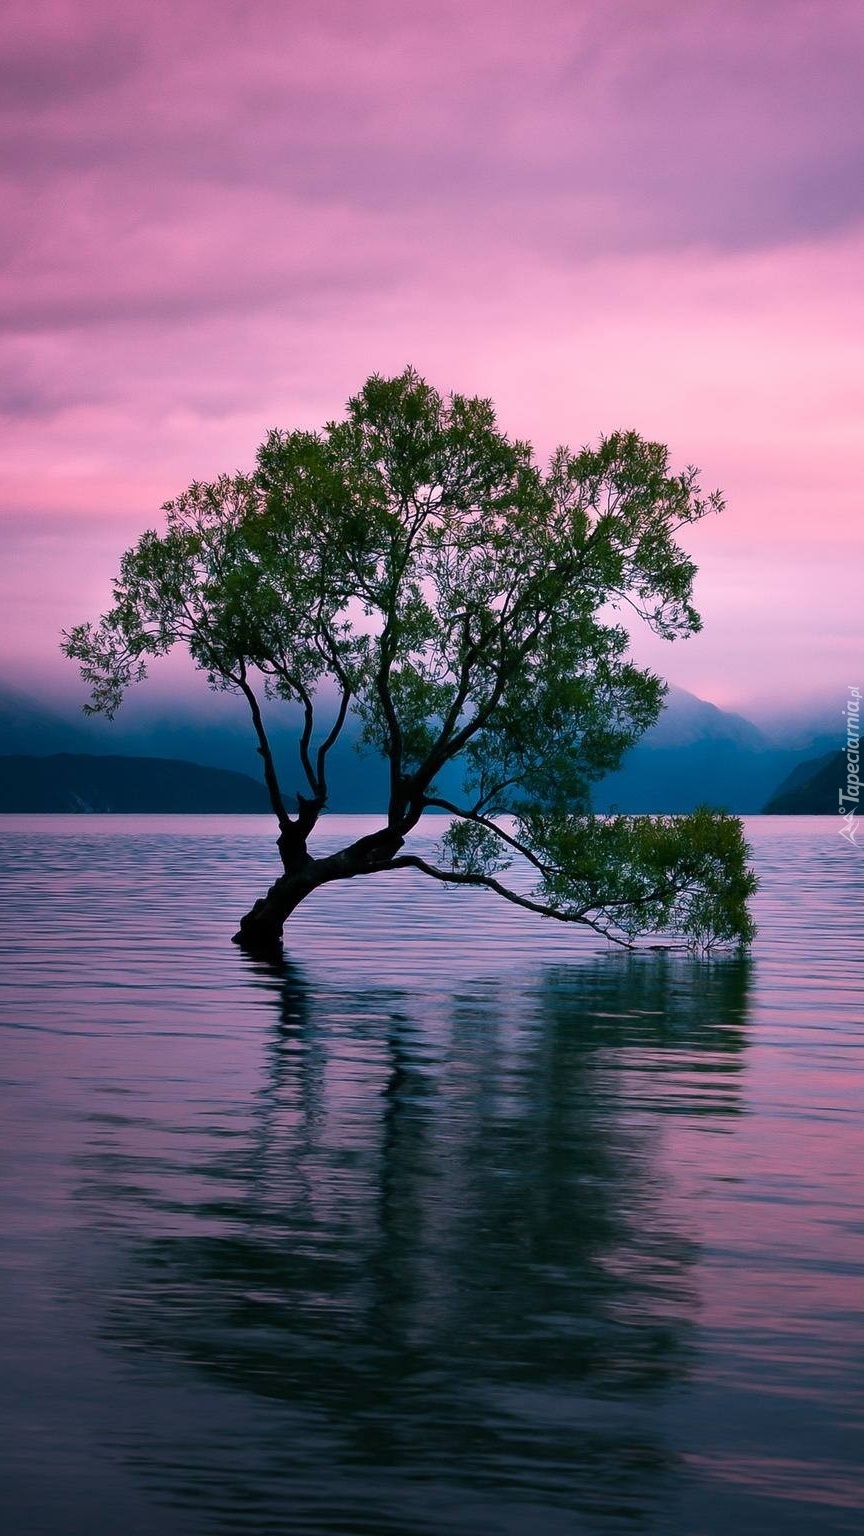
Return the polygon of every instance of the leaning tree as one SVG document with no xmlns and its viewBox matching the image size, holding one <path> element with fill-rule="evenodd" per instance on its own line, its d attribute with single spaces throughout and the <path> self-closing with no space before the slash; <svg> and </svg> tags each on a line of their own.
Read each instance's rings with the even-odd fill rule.
<svg viewBox="0 0 864 1536">
<path fill-rule="evenodd" d="M 97 625 L 76 626 L 63 641 L 92 691 L 87 709 L 113 716 L 129 683 L 145 677 L 146 659 L 184 645 L 214 688 L 236 691 L 247 701 L 278 832 L 282 872 L 241 921 L 237 941 L 255 950 L 278 946 L 286 920 L 312 891 L 332 881 L 408 869 L 453 886 L 485 887 L 528 911 L 590 928 L 624 944 L 645 933 L 670 933 L 695 946 L 747 942 L 753 934 L 746 903 L 755 886 L 739 821 L 703 809 L 679 818 L 591 814 L 591 784 L 610 771 L 662 710 L 666 684 L 632 662 L 620 610 L 627 604 L 657 633 L 671 640 L 701 627 L 691 600 L 695 567 L 676 542 L 678 530 L 723 506 L 718 492 L 702 497 L 692 468 L 672 474 L 665 446 L 617 431 L 594 448 L 559 449 L 544 470 L 527 442 L 507 438 L 488 399 L 442 396 L 410 369 L 394 379 L 373 376 L 323 432 L 271 431 L 259 451 L 256 471 L 192 485 L 166 507 L 165 532 L 148 531 L 122 559 L 113 605 Z M 361 741 L 384 756 L 390 775 L 379 828 L 331 854 L 315 856 L 312 835 L 328 800 L 327 759 L 350 717 L 359 720 Z M 262 698 L 299 704 L 298 751 L 306 791 L 286 801 L 265 726 Z M 409 835 L 427 810 L 450 813 L 436 863 L 410 849 Z M 441 789 L 442 769 L 461 768 L 462 793 L 452 800 Z"/>
</svg>

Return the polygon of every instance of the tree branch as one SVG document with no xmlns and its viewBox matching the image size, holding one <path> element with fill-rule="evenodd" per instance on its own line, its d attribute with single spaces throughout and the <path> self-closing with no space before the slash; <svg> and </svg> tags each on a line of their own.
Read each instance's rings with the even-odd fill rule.
<svg viewBox="0 0 864 1536">
<path fill-rule="evenodd" d="M 463 728 L 453 734 L 453 726 L 458 718 L 452 705 L 440 734 L 424 762 L 411 778 L 413 797 L 423 793 L 446 762 L 456 757 L 473 737 L 486 726 L 502 698 L 507 684 L 525 658 L 554 611 L 555 599 L 547 593 L 543 610 L 537 608 L 533 622 L 508 659 L 504 653 L 508 631 L 526 608 L 530 608 L 534 595 L 530 589 L 513 606 L 510 614 L 502 613 L 496 626 L 478 639 L 473 648 L 475 662 L 492 643 L 497 641 L 499 649 L 494 682 L 490 693 Z M 569 562 L 554 571 L 561 585 L 572 576 L 575 562 Z"/>
<path fill-rule="evenodd" d="M 296 694 L 303 708 L 304 714 L 304 724 L 299 743 L 299 754 L 302 767 L 313 797 L 318 798 L 318 781 L 313 767 L 309 750 L 314 726 L 314 708 L 313 701 L 307 690 L 300 680 L 285 667 L 283 663 L 273 657 L 268 657 L 270 667 Z"/>
<path fill-rule="evenodd" d="M 476 810 L 465 810 L 442 798 L 423 796 L 424 807 L 436 807 L 446 810 L 458 818 L 475 823 L 494 833 L 499 839 L 512 848 L 527 860 L 542 874 L 552 873 L 552 867 L 542 862 L 530 849 L 508 833 L 493 821 Z"/>
<path fill-rule="evenodd" d="M 634 948 L 632 941 L 616 935 L 600 923 L 588 917 L 586 913 L 567 913 L 535 901 L 510 890 L 492 876 L 443 870 L 430 864 L 418 855 L 401 855 L 391 860 L 384 868 L 388 869 L 413 868 L 443 883 L 491 889 L 508 901 L 540 916 L 589 927 L 606 939 L 626 949 Z"/>
<path fill-rule="evenodd" d="M 302 767 L 308 783 L 312 791 L 313 797 L 318 798 L 318 783 L 309 752 L 314 726 L 314 709 L 312 700 L 305 688 L 298 687 L 298 692 L 304 711 L 304 724 L 299 743 L 299 754 Z"/>
<path fill-rule="evenodd" d="M 319 745 L 316 761 L 316 771 L 319 797 L 325 802 L 327 798 L 327 788 L 325 772 L 327 755 L 339 736 L 346 720 L 349 705 L 352 693 L 346 682 L 343 686 L 338 712 L 332 728 L 323 742 Z"/>
<path fill-rule="evenodd" d="M 403 735 L 389 688 L 389 676 L 393 658 L 391 647 L 392 633 L 392 613 L 387 619 L 380 643 L 380 661 L 375 676 L 376 693 L 382 708 L 389 732 L 389 746 L 386 754 L 390 764 L 390 792 L 388 808 L 388 822 L 393 825 L 399 819 L 403 753 Z"/>
<path fill-rule="evenodd" d="M 257 750 L 263 761 L 264 776 L 273 811 L 277 818 L 281 834 L 289 835 L 293 825 L 285 807 L 268 738 L 265 730 L 259 705 L 255 694 L 248 682 L 245 662 L 241 662 L 239 673 L 235 680 L 247 700 L 249 706 L 256 735 L 259 743 Z"/>
</svg>

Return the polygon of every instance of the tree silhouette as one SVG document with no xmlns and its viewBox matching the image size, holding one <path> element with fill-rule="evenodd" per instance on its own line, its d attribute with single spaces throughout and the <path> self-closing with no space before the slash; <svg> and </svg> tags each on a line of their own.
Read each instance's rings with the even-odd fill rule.
<svg viewBox="0 0 864 1536">
<path fill-rule="evenodd" d="M 623 944 L 647 932 L 679 934 L 695 946 L 747 941 L 753 932 L 745 903 L 754 886 L 739 822 L 703 809 L 686 818 L 593 817 L 590 785 L 610 770 L 660 713 L 666 685 L 630 660 L 628 635 L 617 610 L 628 604 L 657 634 L 673 640 L 701 625 L 691 600 L 694 566 L 675 541 L 679 530 L 723 506 L 718 492 L 702 497 L 693 468 L 673 474 L 665 447 L 622 431 L 576 453 L 561 447 L 542 471 L 528 442 L 511 441 L 499 428 L 490 401 L 454 395 L 445 400 L 411 369 L 394 379 L 371 378 L 323 433 L 271 431 L 260 450 L 255 473 L 194 484 L 167 507 L 167 531 L 146 533 L 122 559 L 113 607 L 96 626 L 78 625 L 63 641 L 93 691 L 88 708 L 114 714 L 129 683 L 145 676 L 146 660 L 183 644 L 216 689 L 233 689 L 247 701 L 278 830 L 282 874 L 242 920 L 237 940 L 262 952 L 278 945 L 286 919 L 313 890 L 329 882 L 401 868 L 450 884 L 486 887 L 522 908 L 593 929 Z M 363 740 L 389 762 L 389 802 L 380 827 L 334 854 L 315 858 L 308 844 L 328 797 L 327 760 L 352 710 L 362 723 Z M 262 695 L 302 706 L 298 753 L 306 787 L 289 812 L 260 708 Z M 405 849 L 406 839 L 428 808 L 451 813 L 437 863 Z M 452 763 L 463 770 L 462 798 L 448 799 L 437 780 Z"/>
</svg>

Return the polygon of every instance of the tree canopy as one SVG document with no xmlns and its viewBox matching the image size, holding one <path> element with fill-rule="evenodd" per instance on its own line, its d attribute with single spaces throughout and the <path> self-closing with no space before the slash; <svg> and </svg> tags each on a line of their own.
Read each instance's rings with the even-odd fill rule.
<svg viewBox="0 0 864 1536">
<path fill-rule="evenodd" d="M 719 493 L 701 494 L 694 468 L 672 472 L 666 447 L 626 430 L 575 452 L 562 447 L 541 467 L 528 441 L 512 440 L 500 429 L 490 400 L 440 394 L 411 369 L 392 379 L 374 376 L 322 432 L 272 430 L 259 449 L 255 471 L 194 483 L 167 506 L 164 532 L 147 531 L 122 559 L 112 607 L 97 624 L 81 624 L 63 638 L 92 692 L 88 709 L 114 715 L 129 684 L 145 677 L 147 660 L 182 644 L 214 687 L 245 696 L 278 829 L 283 874 L 243 920 L 238 938 L 253 946 L 277 941 L 286 918 L 309 891 L 331 880 L 409 867 L 452 885 L 484 886 L 527 909 L 594 929 L 624 944 L 645 933 L 671 933 L 696 946 L 747 942 L 753 933 L 746 903 L 755 886 L 739 821 L 703 809 L 687 817 L 594 816 L 590 786 L 610 770 L 662 711 L 665 683 L 633 662 L 622 614 L 630 608 L 655 632 L 671 640 L 701 627 L 691 596 L 695 567 L 676 541 L 680 529 L 723 507 Z M 314 858 L 308 843 L 328 797 L 327 758 L 351 714 L 360 719 L 362 740 L 389 764 L 388 801 L 380 829 L 332 856 Z M 305 792 L 287 803 L 266 732 L 261 696 L 301 706 L 298 747 Z M 405 850 L 406 838 L 429 808 L 450 814 L 436 863 Z M 462 767 L 462 794 L 450 801 L 436 783 L 453 762 Z"/>
</svg>

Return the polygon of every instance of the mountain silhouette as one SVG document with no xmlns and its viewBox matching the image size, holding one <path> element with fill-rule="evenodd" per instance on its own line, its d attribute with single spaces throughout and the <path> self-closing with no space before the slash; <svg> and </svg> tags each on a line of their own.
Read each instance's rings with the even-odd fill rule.
<svg viewBox="0 0 864 1536">
<path fill-rule="evenodd" d="M 264 786 L 246 775 L 175 760 L 80 754 L 56 754 L 45 756 L 10 755 L 0 757 L 0 811 L 26 813 L 61 812 L 100 813 L 266 813 L 270 807 Z"/>
<path fill-rule="evenodd" d="M 626 756 L 620 769 L 594 786 L 594 806 L 600 813 L 616 809 L 634 813 L 686 812 L 703 803 L 741 813 L 757 813 L 796 766 L 824 755 L 833 742 L 815 732 L 801 745 L 778 744 L 752 722 L 681 689 L 671 688 L 661 719 Z M 200 689 L 169 695 L 131 694 L 115 721 L 72 713 L 72 706 L 51 702 L 0 686 L 0 752 L 37 756 L 49 753 L 172 760 L 238 773 L 260 783 L 261 765 L 243 701 L 224 694 L 207 698 Z M 328 809 L 338 812 L 380 813 L 387 800 L 387 765 L 373 752 L 357 750 L 360 723 L 350 719 L 330 758 Z M 290 706 L 264 707 L 286 801 L 306 787 L 297 751 L 299 713 Z M 459 794 L 460 772 L 451 768 L 440 779 L 440 788 L 449 798 Z"/>
<path fill-rule="evenodd" d="M 839 810 L 839 792 L 846 789 L 846 753 L 842 750 L 838 750 L 816 759 L 810 759 L 797 765 L 778 786 L 763 808 L 764 814 L 794 815 L 801 814 L 837 814 Z M 851 802 L 846 804 L 846 809 L 852 809 Z"/>
</svg>

